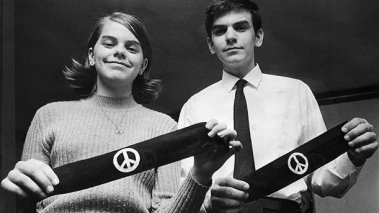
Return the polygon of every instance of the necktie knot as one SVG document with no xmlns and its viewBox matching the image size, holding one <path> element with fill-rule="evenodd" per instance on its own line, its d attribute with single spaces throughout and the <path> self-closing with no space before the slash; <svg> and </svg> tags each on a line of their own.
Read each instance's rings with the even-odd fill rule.
<svg viewBox="0 0 379 213">
<path fill-rule="evenodd" d="M 243 79 L 239 79 L 236 83 L 235 86 L 236 84 L 237 89 L 241 89 L 244 88 L 245 85 L 246 87 L 247 81 Z"/>
</svg>

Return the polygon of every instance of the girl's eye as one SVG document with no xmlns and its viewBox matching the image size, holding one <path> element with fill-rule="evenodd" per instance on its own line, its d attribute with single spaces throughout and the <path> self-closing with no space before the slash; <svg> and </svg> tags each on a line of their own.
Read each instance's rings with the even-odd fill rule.
<svg viewBox="0 0 379 213">
<path fill-rule="evenodd" d="M 131 51 L 136 51 L 138 50 L 134 47 L 129 47 L 127 48 Z"/>
<path fill-rule="evenodd" d="M 139 51 L 138 47 L 134 45 L 129 45 L 131 46 L 127 46 L 126 48 L 129 52 L 133 53 L 137 53 Z"/>
<path fill-rule="evenodd" d="M 104 44 L 103 45 L 106 47 L 112 47 L 116 45 L 112 42 L 110 41 L 106 41 L 102 43 Z"/>
</svg>

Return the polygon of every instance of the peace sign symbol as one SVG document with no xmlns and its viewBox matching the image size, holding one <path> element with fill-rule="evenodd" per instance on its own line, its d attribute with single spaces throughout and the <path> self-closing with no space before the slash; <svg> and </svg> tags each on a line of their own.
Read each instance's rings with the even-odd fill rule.
<svg viewBox="0 0 379 213">
<path fill-rule="evenodd" d="M 291 171 L 296 174 L 300 175 L 304 174 L 307 170 L 309 165 L 308 163 L 308 159 L 302 153 L 294 152 L 296 153 L 292 153 L 288 159 L 288 166 Z"/>
<path fill-rule="evenodd" d="M 140 161 L 140 157 L 139 153 L 135 150 L 131 148 L 127 148 L 120 150 L 114 155 L 113 162 L 114 166 L 121 172 L 127 173 L 135 170 L 138 166 Z"/>
</svg>

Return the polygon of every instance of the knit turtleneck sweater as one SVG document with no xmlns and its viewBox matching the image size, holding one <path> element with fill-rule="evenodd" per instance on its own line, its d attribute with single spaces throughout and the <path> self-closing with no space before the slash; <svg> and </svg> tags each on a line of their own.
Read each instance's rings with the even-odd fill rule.
<svg viewBox="0 0 379 213">
<path fill-rule="evenodd" d="M 176 122 L 166 115 L 146 108 L 136 102 L 132 97 L 126 98 L 112 98 L 94 95 L 89 98 L 77 101 L 54 102 L 41 107 L 36 113 L 30 126 L 24 146 L 22 160 L 33 159 L 39 160 L 54 168 L 69 163 L 103 154 L 176 130 Z M 177 162 L 90 188 L 70 193 L 52 196 L 37 203 L 37 212 L 128 212 L 132 213 L 147 212 L 198 212 L 208 188 L 200 185 L 189 175 L 179 189 L 180 163 Z M 126 131 L 120 135 L 116 134 L 117 125 Z"/>
</svg>

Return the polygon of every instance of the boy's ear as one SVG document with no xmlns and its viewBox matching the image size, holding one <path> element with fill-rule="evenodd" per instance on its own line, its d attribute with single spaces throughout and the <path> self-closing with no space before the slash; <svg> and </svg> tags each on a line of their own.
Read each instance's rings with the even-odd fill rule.
<svg viewBox="0 0 379 213">
<path fill-rule="evenodd" d="M 263 43 L 264 33 L 262 28 L 260 28 L 256 33 L 256 37 L 255 46 L 258 47 L 262 46 Z"/>
<path fill-rule="evenodd" d="M 210 53 L 214 55 L 216 52 L 214 48 L 213 42 L 212 42 L 211 38 L 207 37 L 207 42 Z"/>
</svg>

